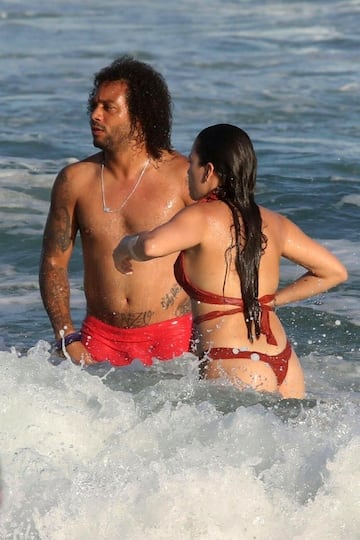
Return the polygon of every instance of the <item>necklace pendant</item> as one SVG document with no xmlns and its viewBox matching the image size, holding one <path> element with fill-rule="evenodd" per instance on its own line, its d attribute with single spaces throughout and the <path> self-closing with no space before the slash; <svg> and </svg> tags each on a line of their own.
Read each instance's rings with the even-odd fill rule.
<svg viewBox="0 0 360 540">
<path fill-rule="evenodd" d="M 127 203 L 134 193 L 138 187 L 147 168 L 150 162 L 150 158 L 148 158 L 144 165 L 144 166 L 138 178 L 133 187 L 121 204 L 120 207 L 114 209 L 107 207 L 105 199 L 104 184 L 104 162 L 101 163 L 100 179 L 101 181 L 101 190 L 103 209 L 103 213 L 109 213 L 120 212 Z"/>
</svg>

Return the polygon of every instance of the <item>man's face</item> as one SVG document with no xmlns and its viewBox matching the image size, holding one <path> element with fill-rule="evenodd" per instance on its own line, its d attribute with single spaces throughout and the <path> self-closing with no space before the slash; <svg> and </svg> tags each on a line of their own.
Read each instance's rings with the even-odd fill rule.
<svg viewBox="0 0 360 540">
<path fill-rule="evenodd" d="M 93 139 L 94 146 L 102 149 L 115 151 L 123 146 L 127 146 L 132 137 L 131 123 L 128 111 L 126 95 L 127 93 L 127 84 L 122 81 L 114 81 L 102 83 L 94 97 L 91 107 L 90 116 L 90 123 Z"/>
</svg>

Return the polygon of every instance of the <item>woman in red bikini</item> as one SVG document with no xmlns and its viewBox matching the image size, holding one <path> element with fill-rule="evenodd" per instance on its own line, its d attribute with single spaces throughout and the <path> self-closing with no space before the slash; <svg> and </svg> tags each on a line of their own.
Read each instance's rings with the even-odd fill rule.
<svg viewBox="0 0 360 540">
<path fill-rule="evenodd" d="M 255 152 L 247 134 L 238 127 L 226 124 L 218 124 L 205 129 L 196 137 L 189 159 L 189 186 L 191 198 L 199 202 L 182 210 L 168 222 L 154 230 L 123 238 L 114 253 L 115 264 L 122 273 L 131 274 L 133 264 L 181 251 L 174 268 L 177 280 L 192 299 L 194 350 L 201 360 L 200 369 L 202 376 L 211 379 L 225 376 L 240 388 L 249 386 L 259 391 L 278 393 L 285 398 L 304 398 L 304 373 L 274 308 L 320 294 L 347 279 L 347 270 L 334 255 L 299 229 L 296 225 L 284 216 L 257 205 L 254 198 L 257 163 Z M 303 267 L 307 272 L 291 283 L 279 289 L 280 263 L 282 256 Z"/>
</svg>

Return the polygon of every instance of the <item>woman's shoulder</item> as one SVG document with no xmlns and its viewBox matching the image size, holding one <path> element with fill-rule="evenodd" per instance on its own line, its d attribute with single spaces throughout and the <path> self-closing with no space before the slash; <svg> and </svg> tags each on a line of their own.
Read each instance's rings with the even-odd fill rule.
<svg viewBox="0 0 360 540">
<path fill-rule="evenodd" d="M 276 248 L 277 252 L 281 252 L 288 236 L 289 236 L 289 227 L 291 231 L 291 221 L 284 215 L 264 207 L 260 207 L 262 222 L 262 233 L 266 236 L 268 249 L 269 247 Z"/>
<path fill-rule="evenodd" d="M 264 226 L 274 226 L 283 227 L 290 221 L 287 217 L 280 213 L 265 207 L 261 206 L 259 206 L 261 216 Z"/>
</svg>

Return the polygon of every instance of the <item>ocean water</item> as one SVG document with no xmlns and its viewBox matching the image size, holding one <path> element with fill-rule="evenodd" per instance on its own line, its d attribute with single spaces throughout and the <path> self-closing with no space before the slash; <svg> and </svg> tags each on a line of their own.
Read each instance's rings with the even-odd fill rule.
<svg viewBox="0 0 360 540">
<path fill-rule="evenodd" d="M 360 540 L 360 309 L 360 163 L 359 158 L 360 120 L 359 0 L 206 0 L 78 1 L 2 0 L 0 7 L 0 267 L 1 277 L 0 314 L 0 465 L 1 475 L 0 538 L 11 540 Z M 348 268 L 350 280 L 325 295 L 278 310 L 303 364 L 307 387 L 306 400 L 282 400 L 248 391 L 241 393 L 225 383 L 198 381 L 195 359 L 188 353 L 168 364 L 158 363 L 147 369 L 135 362 L 130 368 L 115 370 L 106 365 L 84 370 L 68 362 L 54 363 L 51 357 L 52 331 L 40 300 L 37 276 L 42 234 L 48 208 L 51 185 L 60 167 L 93 152 L 86 113 L 87 97 L 94 73 L 124 52 L 151 63 L 165 76 L 174 100 L 173 144 L 186 154 L 199 129 L 216 122 L 233 122 L 246 130 L 253 140 L 259 158 L 258 201 L 289 216 L 303 229 L 335 252 Z M 80 251 L 76 252 L 71 268 L 72 300 L 75 321 L 80 323 L 84 315 Z M 293 279 L 302 270 L 284 262 L 282 280 Z"/>
</svg>

